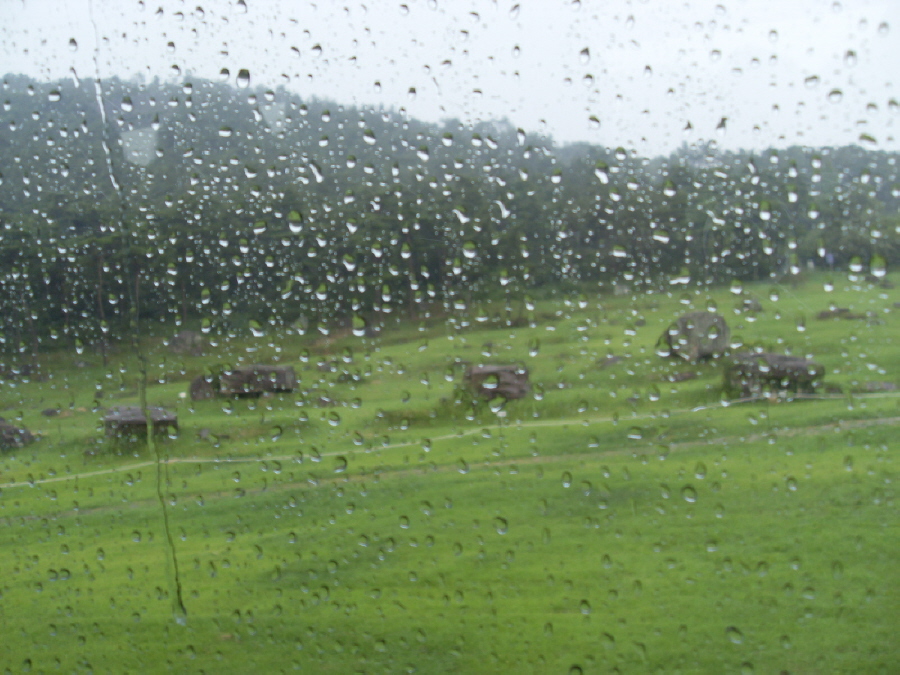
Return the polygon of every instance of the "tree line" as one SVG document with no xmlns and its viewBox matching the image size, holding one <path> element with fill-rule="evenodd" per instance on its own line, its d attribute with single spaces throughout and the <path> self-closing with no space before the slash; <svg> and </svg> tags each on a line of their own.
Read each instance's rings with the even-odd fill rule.
<svg viewBox="0 0 900 675">
<path fill-rule="evenodd" d="M 636 290 L 776 278 L 795 273 L 811 263 L 878 275 L 900 259 L 900 191 L 896 153 L 858 147 L 772 149 L 759 153 L 720 150 L 714 143 L 686 144 L 667 157 L 641 157 L 630 149 L 580 144 L 557 146 L 551 138 L 522 131 L 504 120 L 467 124 L 452 119 L 435 125 L 408 118 L 400 111 L 344 106 L 277 90 L 251 89 L 187 77 L 185 82 L 123 80 L 38 82 L 16 74 L 2 78 L 0 122 L 0 287 L 2 347 L 6 354 L 33 353 L 39 345 L 104 343 L 137 324 L 184 322 L 215 332 L 234 326 L 262 331 L 269 324 L 315 326 L 376 323 L 391 315 L 420 316 L 436 311 L 461 311 L 481 298 L 517 297 L 540 288 L 576 287 L 601 292 L 622 283 Z"/>
</svg>

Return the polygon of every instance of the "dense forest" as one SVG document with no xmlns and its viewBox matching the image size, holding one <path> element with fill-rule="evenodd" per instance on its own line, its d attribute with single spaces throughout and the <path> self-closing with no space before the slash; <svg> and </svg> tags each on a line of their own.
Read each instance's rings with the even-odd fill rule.
<svg viewBox="0 0 900 675">
<path fill-rule="evenodd" d="M 784 277 L 812 263 L 878 275 L 900 260 L 900 186 L 896 154 L 858 147 L 777 149 L 755 154 L 722 150 L 712 143 L 684 145 L 669 157 L 640 157 L 628 149 L 581 144 L 557 146 L 552 139 L 521 131 L 502 120 L 469 125 L 453 120 L 428 125 L 398 111 L 352 108 L 279 90 L 254 89 L 187 77 L 186 83 L 70 80 L 48 83 L 8 74 L 0 84 L 0 296 L 4 353 L 33 353 L 39 345 L 90 343 L 128 334 L 127 325 L 180 321 L 215 331 L 236 327 L 264 330 L 267 324 L 291 324 L 307 330 L 338 325 L 378 325 L 386 316 L 460 310 L 484 297 L 519 297 L 540 287 L 602 291 L 618 283 L 636 290 Z"/>
</svg>

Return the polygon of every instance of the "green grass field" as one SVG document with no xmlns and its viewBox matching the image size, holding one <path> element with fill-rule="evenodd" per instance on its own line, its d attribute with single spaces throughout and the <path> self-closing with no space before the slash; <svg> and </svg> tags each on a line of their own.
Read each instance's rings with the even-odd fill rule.
<svg viewBox="0 0 900 675">
<path fill-rule="evenodd" d="M 2 384 L 2 415 L 40 434 L 38 443 L 0 455 L 0 663 L 11 672 L 542 672 L 895 672 L 900 671 L 898 525 L 894 486 L 900 399 L 894 392 L 863 393 L 871 382 L 900 384 L 900 314 L 891 291 L 838 275 L 809 277 L 799 286 L 764 284 L 743 289 L 759 299 L 765 311 L 747 314 L 729 288 L 627 297 L 550 296 L 532 303 L 483 305 L 443 317 L 388 325 L 374 338 L 232 331 L 201 357 L 175 357 L 162 344 L 172 326 L 147 331 L 141 345 L 147 366 L 146 403 L 178 410 L 180 431 L 153 444 L 107 441 L 99 427 L 103 406 L 138 403 L 142 368 L 133 350 L 120 345 L 104 369 L 97 355 L 60 350 L 42 355 L 43 378 Z M 831 394 L 809 399 L 738 402 L 724 398 L 720 364 L 690 365 L 660 358 L 655 347 L 658 336 L 679 313 L 716 306 L 732 327 L 733 343 L 810 356 L 826 365 Z M 205 366 L 238 362 L 291 363 L 301 380 L 299 394 L 193 402 L 180 396 Z M 465 362 L 522 362 L 529 370 L 535 395 L 500 406 L 472 400 L 458 389 Z M 817 321 L 816 313 L 833 305 L 867 315 L 866 319 Z M 673 382 L 687 370 L 697 378 Z"/>
</svg>

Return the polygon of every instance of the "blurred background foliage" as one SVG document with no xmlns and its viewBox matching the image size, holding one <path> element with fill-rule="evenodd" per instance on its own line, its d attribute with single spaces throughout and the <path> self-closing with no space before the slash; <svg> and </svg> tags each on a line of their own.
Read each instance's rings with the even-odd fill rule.
<svg viewBox="0 0 900 675">
<path fill-rule="evenodd" d="M 284 90 L 244 89 L 196 78 L 183 83 L 131 80 L 37 82 L 18 74 L 2 78 L 0 122 L 0 254 L 3 349 L 9 357 L 37 351 L 39 344 L 70 346 L 126 337 L 138 320 L 174 321 L 218 330 L 249 322 L 324 326 L 377 325 L 390 315 L 421 318 L 488 298 L 517 297 L 541 287 L 608 290 L 616 284 L 636 291 L 691 283 L 708 285 L 790 277 L 811 266 L 845 268 L 879 277 L 900 258 L 900 195 L 896 154 L 857 147 L 780 149 L 757 154 L 720 150 L 714 142 L 686 145 L 667 157 L 638 157 L 633 151 L 582 144 L 556 145 L 552 138 L 523 133 L 507 122 L 425 124 L 396 111 L 343 106 L 321 100 L 304 100 Z M 141 158 L 129 148 L 136 131 L 148 140 L 150 154 Z"/>
</svg>

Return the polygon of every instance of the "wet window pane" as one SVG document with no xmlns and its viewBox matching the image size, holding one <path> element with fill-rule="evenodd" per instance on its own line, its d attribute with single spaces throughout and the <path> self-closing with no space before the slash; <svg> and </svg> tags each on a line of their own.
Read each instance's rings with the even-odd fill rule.
<svg viewBox="0 0 900 675">
<path fill-rule="evenodd" d="M 0 95 L 0 620 L 0 662 L 11 672 L 232 672 L 297 670 L 347 672 L 888 672 L 897 661 L 894 434 L 897 416 L 900 231 L 896 86 L 898 10 L 889 3 L 403 2 L 40 2 L 5 6 Z"/>
</svg>

